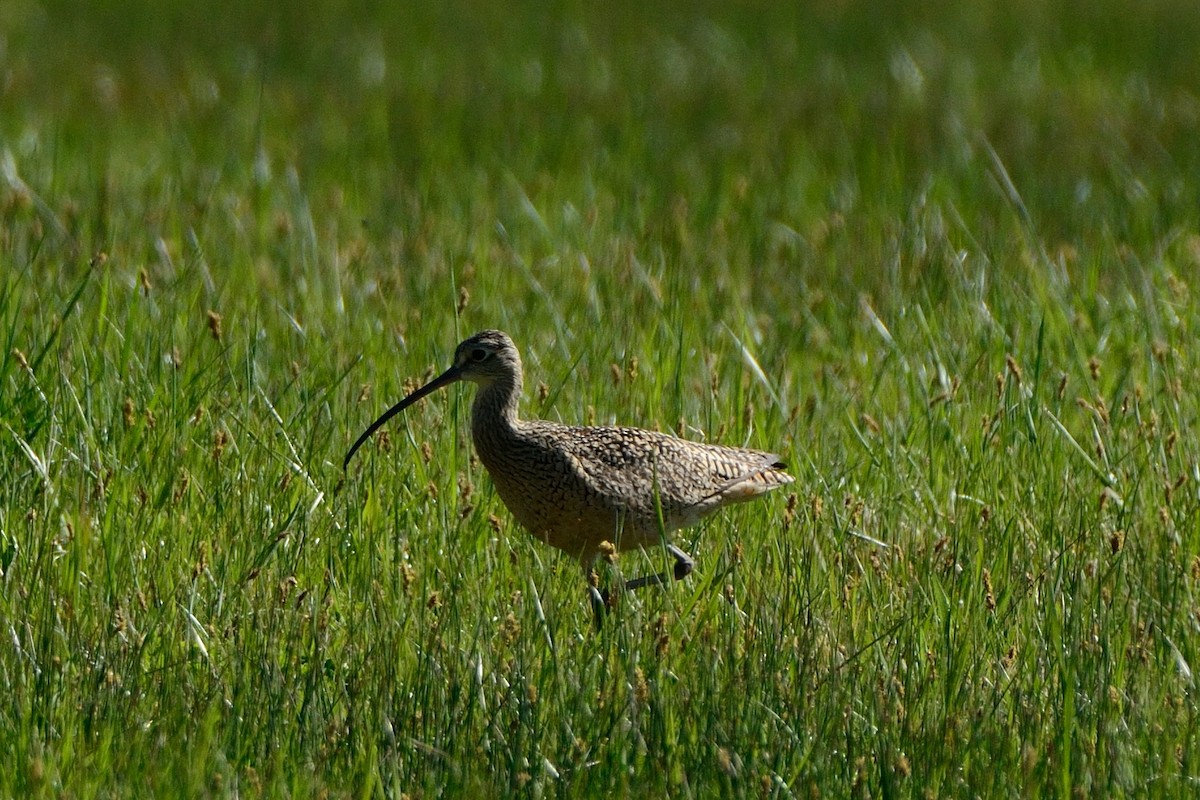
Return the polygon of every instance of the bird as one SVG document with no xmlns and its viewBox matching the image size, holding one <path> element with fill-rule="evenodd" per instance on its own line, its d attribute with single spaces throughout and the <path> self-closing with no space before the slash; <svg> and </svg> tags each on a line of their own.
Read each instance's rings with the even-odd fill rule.
<svg viewBox="0 0 1200 800">
<path fill-rule="evenodd" d="M 636 427 L 570 425 L 539 419 L 522 419 L 517 412 L 524 380 L 521 356 L 511 337 L 500 330 L 482 330 L 459 343 L 450 368 L 385 411 L 359 436 L 344 457 L 343 472 L 359 448 L 384 424 L 417 401 L 455 382 L 468 381 L 478 386 L 470 415 L 474 447 L 506 508 L 529 534 L 580 561 L 586 573 L 597 627 L 612 599 L 608 590 L 599 590 L 593 567 L 601 556 L 613 557 L 616 552 L 664 545 L 675 561 L 671 570 L 625 581 L 625 591 L 686 578 L 694 569 L 694 559 L 666 538 L 673 531 L 693 525 L 724 506 L 750 500 L 795 480 L 777 453 L 698 442 Z"/>
</svg>

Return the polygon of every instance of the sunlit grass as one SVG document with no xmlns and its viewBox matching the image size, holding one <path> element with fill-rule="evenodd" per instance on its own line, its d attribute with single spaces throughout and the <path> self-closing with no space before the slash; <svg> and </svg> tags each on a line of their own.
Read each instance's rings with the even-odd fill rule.
<svg viewBox="0 0 1200 800">
<path fill-rule="evenodd" d="M 899 10 L 688 7 L 366 9 L 349 2 L 296 11 L 9 4 L 0 14 L 0 686 L 0 794 L 16 796 L 540 795 L 1191 796 L 1197 771 L 1195 678 L 1200 561 L 1194 276 L 1200 263 L 1195 9 L 1164 0 L 1130 18 L 1118 3 L 1068 9 L 955 3 Z M 687 582 L 626 597 L 596 633 L 579 565 L 524 536 L 497 499 L 469 444 L 470 387 L 456 387 L 407 410 L 341 474 L 341 457 L 361 428 L 408 389 L 446 367 L 458 339 L 487 326 L 511 332 L 527 365 L 523 414 L 577 423 L 624 423 L 783 452 L 798 483 L 676 536 L 698 563 Z M 669 559 L 658 551 L 619 559 L 626 576 L 660 568 Z"/>
</svg>

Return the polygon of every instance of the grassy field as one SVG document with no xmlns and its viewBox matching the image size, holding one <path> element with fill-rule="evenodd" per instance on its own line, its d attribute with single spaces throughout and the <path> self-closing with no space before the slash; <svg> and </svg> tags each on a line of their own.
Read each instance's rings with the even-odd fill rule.
<svg viewBox="0 0 1200 800">
<path fill-rule="evenodd" d="M 1200 440 L 1200 304 L 1200 6 L 1182 0 L 1066 2 L 752 3 L 324 3 L 284 13 L 269 3 L 7 1 L 0 8 L 0 689 L 0 797 L 519 796 L 1007 797 L 1194 796 L 1200 777 Z M 342 476 L 341 456 L 363 427 L 415 383 L 445 367 L 461 337 L 490 326 L 512 333 L 527 364 L 525 414 L 565 421 L 632 424 L 783 452 L 798 483 L 755 504 L 735 507 L 676 538 L 698 561 L 688 581 L 628 597 L 595 633 L 578 565 L 520 533 L 470 450 L 468 388 L 448 391 L 397 418 Z M 659 552 L 621 557 L 625 576 L 666 564 Z"/>
</svg>

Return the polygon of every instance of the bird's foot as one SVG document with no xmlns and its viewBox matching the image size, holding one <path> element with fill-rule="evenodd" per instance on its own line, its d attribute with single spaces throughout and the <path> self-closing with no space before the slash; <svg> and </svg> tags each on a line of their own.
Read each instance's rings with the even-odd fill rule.
<svg viewBox="0 0 1200 800">
<path fill-rule="evenodd" d="M 671 571 L 658 573 L 629 580 L 624 585 L 625 590 L 630 591 L 647 586 L 663 585 L 671 580 L 682 580 L 692 573 L 695 563 L 690 556 L 672 544 L 668 544 L 667 549 L 676 561 Z"/>
<path fill-rule="evenodd" d="M 668 549 L 671 554 L 676 560 L 673 570 L 673 575 L 675 580 L 682 580 L 692 573 L 696 562 L 686 553 L 674 545 L 668 544 Z"/>
</svg>

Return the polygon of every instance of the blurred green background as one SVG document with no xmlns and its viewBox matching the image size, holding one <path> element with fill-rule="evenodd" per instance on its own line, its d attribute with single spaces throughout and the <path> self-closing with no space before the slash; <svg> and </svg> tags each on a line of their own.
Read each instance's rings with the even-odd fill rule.
<svg viewBox="0 0 1200 800">
<path fill-rule="evenodd" d="M 1197 154 L 1197 13 L 1189 2 L 966 3 L 518 4 L 322 3 L 284 9 L 271 4 L 33 3 L 14 0 L 3 10 L 3 134 L 20 167 L 69 197 L 88 226 L 85 249 L 111 246 L 99 194 L 146 196 L 163 166 L 196 203 L 215 185 L 252 181 L 255 165 L 296 170 L 300 190 L 338 191 L 348 219 L 362 219 L 378 237 L 449 210 L 483 227 L 491 203 L 511 215 L 514 183 L 540 207 L 552 199 L 595 208 L 631 238 L 669 232 L 681 199 L 699 230 L 734 210 L 749 219 L 782 222 L 811 238 L 810 227 L 836 214 L 854 237 L 875 237 L 922 193 L 933 193 L 958 207 L 979 237 L 1003 236 L 1004 192 L 994 192 L 993 205 L 961 202 L 993 177 L 987 147 L 995 148 L 1044 238 L 1069 243 L 1102 227 L 1118 238 L 1160 229 L 1195 214 Z M 778 236 L 764 223 L 737 250 L 748 261 L 768 257 Z M 871 280 L 878 264 L 841 264 L 846 281 Z M 66 169 L 78 158 L 90 169 Z"/>
</svg>

